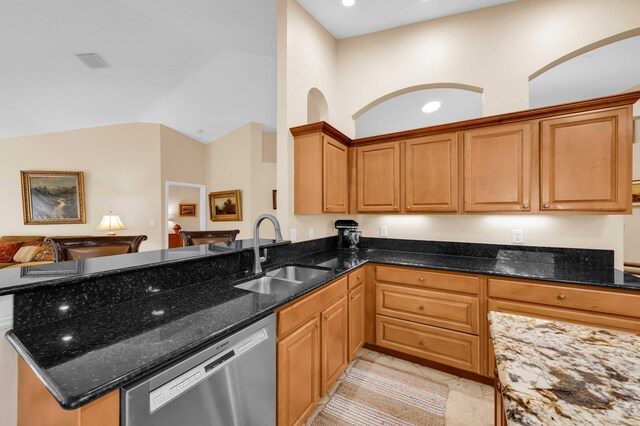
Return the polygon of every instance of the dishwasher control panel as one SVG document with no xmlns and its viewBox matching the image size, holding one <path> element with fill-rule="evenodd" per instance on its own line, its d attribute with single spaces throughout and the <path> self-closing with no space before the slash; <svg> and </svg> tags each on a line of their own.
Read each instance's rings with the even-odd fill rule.
<svg viewBox="0 0 640 426">
<path fill-rule="evenodd" d="M 268 338 L 267 330 L 264 328 L 244 339 L 235 345 L 222 352 L 157 388 L 149 392 L 149 412 L 152 413 L 198 384 L 199 383 L 223 368 L 235 359 Z M 223 347 L 229 343 L 224 341 L 216 345 L 216 347 Z"/>
</svg>

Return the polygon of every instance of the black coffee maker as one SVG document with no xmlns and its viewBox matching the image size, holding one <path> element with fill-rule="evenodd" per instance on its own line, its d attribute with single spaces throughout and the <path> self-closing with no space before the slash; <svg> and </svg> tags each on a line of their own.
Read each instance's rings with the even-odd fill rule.
<svg viewBox="0 0 640 426">
<path fill-rule="evenodd" d="M 357 230 L 358 223 L 352 220 L 337 220 L 334 225 L 338 232 L 338 245 L 339 249 L 344 249 L 346 250 L 357 251 L 359 242 L 360 242 L 361 232 Z"/>
</svg>

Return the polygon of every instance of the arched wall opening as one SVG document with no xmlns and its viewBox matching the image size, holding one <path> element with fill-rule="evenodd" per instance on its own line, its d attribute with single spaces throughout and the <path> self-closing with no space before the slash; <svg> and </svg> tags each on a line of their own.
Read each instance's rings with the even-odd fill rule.
<svg viewBox="0 0 640 426">
<path fill-rule="evenodd" d="M 477 87 L 450 83 L 415 86 L 399 90 L 384 96 L 372 102 L 354 114 L 356 133 L 356 137 L 365 137 L 470 119 L 482 116 L 483 89 Z M 426 105 L 432 105 L 439 103 L 438 109 L 431 111 L 423 111 Z"/>
<path fill-rule="evenodd" d="M 307 97 L 307 123 L 313 123 L 321 121 L 326 121 L 328 118 L 328 112 L 329 114 L 328 105 L 326 99 L 323 94 L 320 90 L 314 87 L 309 90 Z"/>
<path fill-rule="evenodd" d="M 529 107 L 534 108 L 612 95 L 628 91 L 640 84 L 640 27 L 593 43 L 568 54 L 554 61 L 532 74 L 529 78 Z"/>
</svg>

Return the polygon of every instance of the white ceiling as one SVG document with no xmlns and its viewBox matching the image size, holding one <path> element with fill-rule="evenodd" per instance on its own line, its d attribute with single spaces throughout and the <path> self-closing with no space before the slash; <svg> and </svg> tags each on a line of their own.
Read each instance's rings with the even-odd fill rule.
<svg viewBox="0 0 640 426">
<path fill-rule="evenodd" d="M 364 137 L 423 127 L 475 118 L 482 116 L 482 94 L 466 90 L 454 89 L 427 89 L 409 93 L 392 98 L 372 108 L 356 120 L 356 137 Z M 440 109 L 434 112 L 426 114 L 420 110 L 429 101 L 440 101 L 442 105 Z"/>
<path fill-rule="evenodd" d="M 620 93 L 640 84 L 640 35 L 601 47 L 560 64 L 530 81 L 529 87 L 530 107 L 533 108 L 588 99 Z"/>
<path fill-rule="evenodd" d="M 453 15 L 511 2 L 516 0 L 356 0 L 356 5 L 349 7 L 343 6 L 341 0 L 297 0 L 323 27 L 337 39 L 341 39 L 363 34 L 374 32 L 438 18 Z"/>
<path fill-rule="evenodd" d="M 161 123 L 204 142 L 208 142 L 250 121 L 262 123 L 269 130 L 274 130 L 276 123 L 276 25 L 275 0 L 179 0 L 22 0 L 0 0 L 0 137 L 45 133 L 119 123 L 140 121 Z M 98 52 L 111 67 L 98 70 L 87 69 L 74 55 L 82 52 Z"/>
</svg>

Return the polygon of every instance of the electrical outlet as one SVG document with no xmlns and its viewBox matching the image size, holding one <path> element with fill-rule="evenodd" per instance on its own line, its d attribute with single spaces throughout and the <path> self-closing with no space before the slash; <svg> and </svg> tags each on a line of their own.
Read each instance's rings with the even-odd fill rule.
<svg viewBox="0 0 640 426">
<path fill-rule="evenodd" d="M 512 232 L 512 243 L 524 243 L 524 236 L 523 229 L 513 229 Z"/>
<path fill-rule="evenodd" d="M 384 226 L 380 226 L 380 236 L 383 237 L 387 237 L 388 235 L 388 227 L 383 225 Z"/>
<path fill-rule="evenodd" d="M 149 226 L 151 227 L 155 227 L 156 225 L 156 221 L 152 219 L 151 221 L 150 219 Z"/>
<path fill-rule="evenodd" d="M 313 239 L 314 237 L 314 228 L 309 228 L 308 231 L 309 239 Z"/>
<path fill-rule="evenodd" d="M 297 241 L 297 230 L 295 229 L 290 229 L 290 240 L 293 242 Z"/>
</svg>

